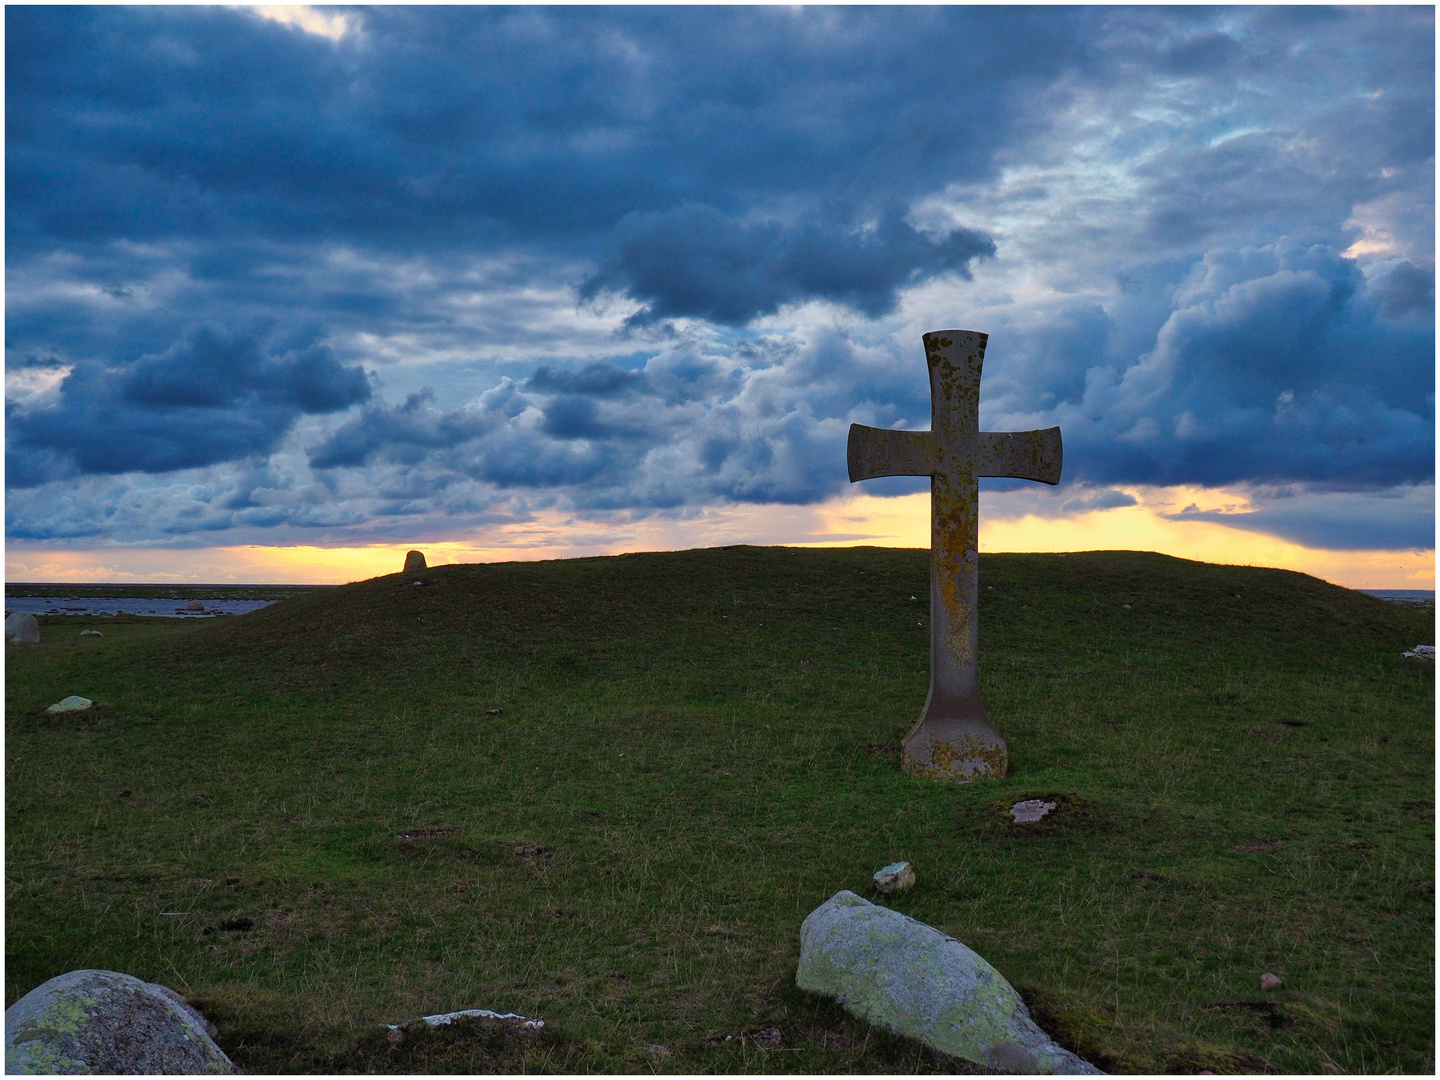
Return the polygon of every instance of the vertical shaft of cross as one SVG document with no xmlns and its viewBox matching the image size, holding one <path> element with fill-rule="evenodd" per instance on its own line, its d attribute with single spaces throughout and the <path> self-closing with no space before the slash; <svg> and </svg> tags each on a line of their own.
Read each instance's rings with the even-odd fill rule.
<svg viewBox="0 0 1440 1080">
<path fill-rule="evenodd" d="M 932 422 L 938 460 L 932 478 L 932 532 L 930 585 L 931 643 L 931 686 L 923 716 L 984 719 L 978 684 L 978 494 L 977 461 L 979 384 L 987 335 L 978 332 L 950 331 L 923 335 L 931 386 Z"/>
</svg>

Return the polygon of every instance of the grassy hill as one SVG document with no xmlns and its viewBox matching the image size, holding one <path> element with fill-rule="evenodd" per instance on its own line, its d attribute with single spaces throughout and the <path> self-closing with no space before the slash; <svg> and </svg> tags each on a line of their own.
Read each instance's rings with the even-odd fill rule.
<svg viewBox="0 0 1440 1080">
<path fill-rule="evenodd" d="M 198 1000 L 242 1071 L 964 1071 L 961 1065 L 857 1023 L 793 987 L 800 920 L 839 888 L 869 896 L 872 871 L 901 857 L 916 864 L 918 888 L 886 902 L 965 941 L 1003 971 L 1059 1040 L 1112 1071 L 1432 1072 L 1434 1065 L 1434 668 L 1399 653 L 1434 638 L 1434 617 L 1290 572 L 1199 564 L 1141 552 L 981 556 L 981 669 L 987 709 L 1010 745 L 1011 776 L 963 786 L 918 782 L 899 771 L 898 744 L 924 702 L 928 667 L 927 553 L 907 550 L 735 548 L 553 562 L 451 566 L 299 595 L 252 614 L 208 623 L 46 617 L 40 647 L 6 649 L 6 1004 L 62 970 L 102 966 L 167 984 Z M 545 1035 L 527 1040 L 465 1031 L 389 1044 L 379 1024 L 477 1006 L 544 1018 Z M 1011 825 L 1008 806 L 1041 795 L 1059 808 L 1034 826 Z M 97 709 L 61 720 L 42 709 L 72 692 L 97 699 Z M 1280 991 L 1261 993 L 1261 972 L 1282 976 Z"/>
</svg>

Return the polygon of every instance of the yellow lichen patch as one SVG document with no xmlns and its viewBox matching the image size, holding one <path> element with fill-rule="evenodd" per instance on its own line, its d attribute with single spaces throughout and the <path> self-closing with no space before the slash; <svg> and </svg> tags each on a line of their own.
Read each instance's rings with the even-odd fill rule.
<svg viewBox="0 0 1440 1080">
<path fill-rule="evenodd" d="M 1007 772 L 1007 750 L 1003 742 L 972 734 L 966 734 L 947 738 L 933 737 L 923 741 L 924 749 L 929 753 L 924 757 L 911 751 L 911 743 L 907 740 L 902 752 L 902 767 L 909 773 L 922 779 L 957 781 L 962 782 L 986 778 L 1002 778 Z"/>
</svg>

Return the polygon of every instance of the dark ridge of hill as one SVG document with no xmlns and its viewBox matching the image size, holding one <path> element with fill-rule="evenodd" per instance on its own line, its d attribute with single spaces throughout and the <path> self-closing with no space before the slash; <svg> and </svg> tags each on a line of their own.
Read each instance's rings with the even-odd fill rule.
<svg viewBox="0 0 1440 1080">
<path fill-rule="evenodd" d="M 177 673 L 283 685 L 290 691 L 373 684 L 456 687 L 501 667 L 528 682 L 642 679 L 655 670 L 702 672 L 735 664 L 761 669 L 770 655 L 810 655 L 815 671 L 876 660 L 928 666 L 928 553 L 921 549 L 808 549 L 742 546 L 554 561 L 439 566 L 416 574 L 395 574 L 302 595 L 188 635 L 185 647 L 159 661 Z M 988 662 L 1083 665 L 1149 658 L 1149 662 L 1202 665 L 1217 659 L 1341 671 L 1434 640 L 1433 614 L 1404 608 L 1291 571 L 1198 563 L 1153 553 L 1120 551 L 1066 554 L 983 554 L 980 574 L 982 675 Z"/>
</svg>

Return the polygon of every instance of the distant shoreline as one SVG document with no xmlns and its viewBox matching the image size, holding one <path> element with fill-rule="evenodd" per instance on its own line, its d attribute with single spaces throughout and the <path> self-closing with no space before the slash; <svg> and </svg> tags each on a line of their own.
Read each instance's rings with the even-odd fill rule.
<svg viewBox="0 0 1440 1080">
<path fill-rule="evenodd" d="M 299 592 L 336 588 L 334 585 L 230 584 L 150 584 L 38 583 L 6 582 L 5 597 L 124 599 L 181 599 L 279 600 Z"/>
<path fill-rule="evenodd" d="M 1388 602 L 1420 607 L 1433 607 L 1435 603 L 1435 590 L 1395 589 L 1359 589 L 1355 590 Z"/>
</svg>

